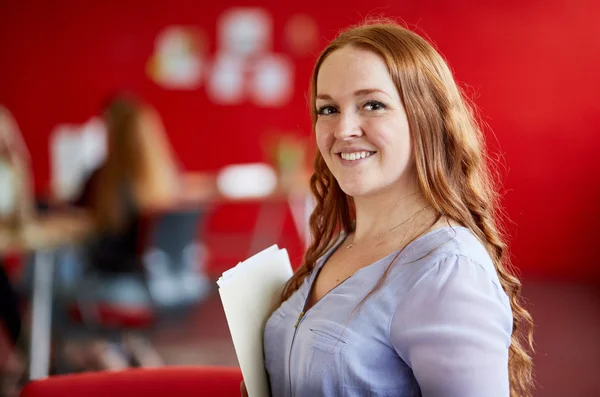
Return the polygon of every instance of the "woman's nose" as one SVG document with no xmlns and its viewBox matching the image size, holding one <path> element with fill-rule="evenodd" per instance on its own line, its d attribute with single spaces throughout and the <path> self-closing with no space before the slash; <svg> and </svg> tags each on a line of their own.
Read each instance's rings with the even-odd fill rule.
<svg viewBox="0 0 600 397">
<path fill-rule="evenodd" d="M 345 140 L 361 136 L 363 135 L 363 133 L 359 119 L 356 115 L 347 113 L 345 114 L 341 113 L 337 118 L 337 122 L 335 126 L 334 134 L 336 138 L 341 140 Z"/>
</svg>

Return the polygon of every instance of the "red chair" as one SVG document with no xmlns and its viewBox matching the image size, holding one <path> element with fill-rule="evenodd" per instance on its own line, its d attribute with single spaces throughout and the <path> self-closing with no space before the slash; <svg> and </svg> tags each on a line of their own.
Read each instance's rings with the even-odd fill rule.
<svg viewBox="0 0 600 397">
<path fill-rule="evenodd" d="M 158 397 L 168 396 L 195 397 L 207 396 L 240 397 L 241 369 L 230 367 L 213 367 L 191 366 L 189 367 L 165 367 L 153 369 L 129 369 L 121 371 L 108 371 L 56 376 L 29 382 L 21 392 L 21 397 L 54 397 L 75 396 L 98 397 L 127 397 L 131 396 Z"/>
</svg>

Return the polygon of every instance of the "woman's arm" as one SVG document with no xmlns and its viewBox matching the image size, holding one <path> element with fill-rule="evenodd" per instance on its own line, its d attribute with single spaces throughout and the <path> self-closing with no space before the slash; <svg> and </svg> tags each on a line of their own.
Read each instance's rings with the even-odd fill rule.
<svg viewBox="0 0 600 397">
<path fill-rule="evenodd" d="M 398 354 L 412 369 L 424 397 L 471 397 L 509 397 L 508 352 L 511 340 L 512 316 L 509 303 L 503 291 L 489 274 L 493 266 L 488 269 L 464 256 L 451 256 L 434 265 L 402 299 L 390 324 L 390 338 Z"/>
</svg>

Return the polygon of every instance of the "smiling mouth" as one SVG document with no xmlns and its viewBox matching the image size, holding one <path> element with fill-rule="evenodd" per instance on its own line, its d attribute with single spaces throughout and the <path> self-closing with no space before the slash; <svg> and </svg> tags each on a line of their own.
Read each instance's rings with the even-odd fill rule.
<svg viewBox="0 0 600 397">
<path fill-rule="evenodd" d="M 354 161 L 366 158 L 376 153 L 377 152 L 371 151 L 359 151 L 361 152 L 346 153 L 342 152 L 337 154 L 344 160 L 350 161 Z"/>
</svg>

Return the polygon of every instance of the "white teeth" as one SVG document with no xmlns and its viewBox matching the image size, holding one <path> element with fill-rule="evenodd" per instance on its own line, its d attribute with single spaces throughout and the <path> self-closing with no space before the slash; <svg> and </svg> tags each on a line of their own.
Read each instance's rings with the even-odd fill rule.
<svg viewBox="0 0 600 397">
<path fill-rule="evenodd" d="M 347 153 L 341 152 L 341 156 L 344 160 L 348 160 L 352 161 L 365 158 L 370 156 L 373 153 L 371 152 L 361 151 L 363 152 Z"/>
</svg>

